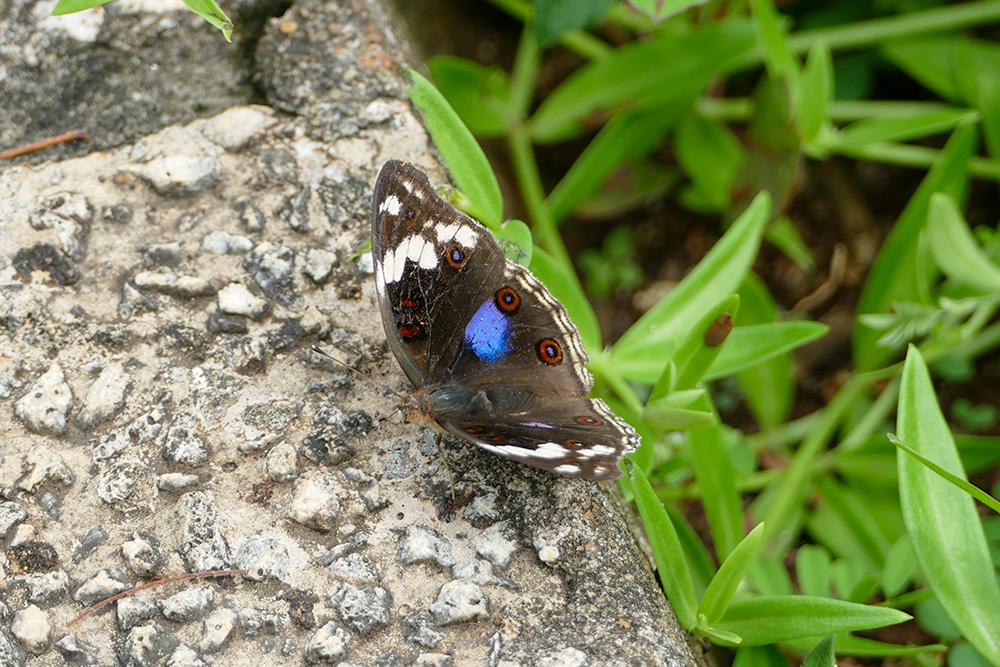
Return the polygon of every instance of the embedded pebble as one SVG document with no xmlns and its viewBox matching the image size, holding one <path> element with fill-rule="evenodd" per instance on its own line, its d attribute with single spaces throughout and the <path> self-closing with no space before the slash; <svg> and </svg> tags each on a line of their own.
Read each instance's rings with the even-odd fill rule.
<svg viewBox="0 0 1000 667">
<path fill-rule="evenodd" d="M 509 565 L 515 553 L 519 550 L 519 546 L 509 538 L 511 530 L 507 521 L 503 521 L 492 525 L 470 540 L 470 544 L 476 552 L 496 565 L 504 568 Z"/>
<path fill-rule="evenodd" d="M 423 562 L 435 562 L 448 568 L 456 563 L 452 555 L 452 548 L 450 542 L 439 532 L 424 526 L 408 526 L 400 537 L 398 550 L 395 556 L 395 561 L 408 565 Z"/>
<path fill-rule="evenodd" d="M 339 265 L 339 260 L 336 253 L 324 249 L 316 248 L 312 248 L 307 253 L 303 272 L 314 284 L 321 284 L 327 280 L 335 267 Z"/>
<path fill-rule="evenodd" d="M 52 625 L 47 613 L 32 604 L 14 614 L 10 629 L 13 636 L 25 650 L 32 654 L 39 655 L 48 649 L 52 639 Z"/>
<path fill-rule="evenodd" d="M 326 605 L 335 609 L 343 622 L 363 636 L 376 627 L 388 625 L 388 610 L 391 604 L 391 596 L 388 590 L 382 587 L 377 587 L 371 591 L 367 591 L 345 582 L 341 582 L 334 594 L 327 599 Z"/>
<path fill-rule="evenodd" d="M 95 440 L 91 442 L 93 460 L 98 461 L 112 458 L 129 447 L 143 445 L 155 439 L 161 433 L 165 419 L 164 413 L 158 409 L 153 409 L 123 425 L 115 427 Z"/>
<path fill-rule="evenodd" d="M 240 151 L 260 132 L 275 125 L 278 121 L 273 110 L 269 107 L 258 105 L 245 105 L 230 108 L 212 117 L 193 121 L 188 126 L 191 130 L 199 132 L 207 139 L 229 151 Z"/>
<path fill-rule="evenodd" d="M 445 637 L 442 633 L 431 627 L 432 619 L 431 615 L 426 613 L 414 613 L 403 617 L 400 622 L 401 634 L 405 640 L 430 649 L 437 647 Z"/>
<path fill-rule="evenodd" d="M 234 235 L 222 230 L 216 230 L 208 234 L 202 239 L 201 246 L 202 252 L 207 252 L 220 255 L 231 254 L 244 254 L 250 251 L 253 247 L 253 243 L 248 237 L 241 235 Z"/>
<path fill-rule="evenodd" d="M 31 386 L 26 394 L 14 404 L 14 415 L 24 422 L 28 429 L 36 433 L 58 435 L 65 433 L 67 426 L 67 418 L 73 399 L 71 390 L 67 382 L 62 367 L 57 363 L 52 363 L 47 370 Z"/>
<path fill-rule="evenodd" d="M 273 538 L 258 537 L 245 540 L 237 549 L 235 557 L 235 568 L 247 571 L 246 578 L 255 581 L 261 581 L 267 578 L 271 578 L 283 581 L 287 579 L 290 562 L 288 551 L 285 546 Z"/>
<path fill-rule="evenodd" d="M 240 609 L 237 615 L 237 624 L 242 635 L 250 637 L 264 635 L 273 636 L 278 635 L 281 630 L 283 615 L 277 612 L 256 608 Z"/>
<path fill-rule="evenodd" d="M 467 579 L 479 585 L 500 585 L 509 587 L 513 585 L 508 579 L 497 576 L 494 572 L 492 563 L 488 561 L 480 559 L 473 558 L 456 563 L 452 569 L 452 574 L 455 579 Z"/>
<path fill-rule="evenodd" d="M 266 468 L 268 476 L 275 482 L 286 482 L 295 479 L 298 475 L 298 454 L 295 447 L 286 442 L 281 442 L 269 451 L 266 460 Z"/>
<path fill-rule="evenodd" d="M 334 560 L 328 567 L 329 570 L 347 578 L 366 580 L 373 580 L 377 578 L 377 574 L 374 566 L 368 558 L 357 553 L 351 553 L 344 557 Z"/>
<path fill-rule="evenodd" d="M 23 580 L 28 587 L 28 598 L 30 602 L 50 606 L 58 601 L 68 594 L 69 588 L 69 579 L 67 573 L 61 569 L 56 569 L 48 572 L 31 574 L 26 575 Z"/>
<path fill-rule="evenodd" d="M 296 483 L 293 497 L 289 509 L 292 519 L 305 526 L 320 532 L 328 532 L 335 526 L 340 510 L 340 497 L 346 492 L 334 476 L 321 474 L 300 478 Z"/>
<path fill-rule="evenodd" d="M 186 589 L 161 601 L 162 615 L 169 620 L 184 623 L 200 620 L 210 611 L 215 601 L 215 590 L 207 585 Z"/>
<path fill-rule="evenodd" d="M 88 606 L 131 588 L 132 584 L 126 580 L 125 575 L 116 568 L 107 568 L 101 570 L 80 586 L 72 596 L 74 600 Z"/>
<path fill-rule="evenodd" d="M 46 449 L 34 450 L 24 456 L 23 467 L 27 472 L 17 483 L 17 487 L 24 491 L 33 492 L 46 483 L 61 483 L 65 486 L 69 486 L 73 480 L 73 475 L 65 464 L 62 457 L 56 452 Z"/>
<path fill-rule="evenodd" d="M 97 664 L 98 660 L 98 648 L 82 640 L 71 634 L 67 634 L 55 642 L 54 646 L 64 658 L 66 662 L 72 665 L 90 665 Z"/>
<path fill-rule="evenodd" d="M 321 662 L 332 662 L 347 656 L 347 648 L 352 638 L 350 632 L 342 625 L 334 621 L 330 621 L 314 633 L 308 640 L 305 651 L 305 658 L 308 663 L 313 664 Z"/>
<path fill-rule="evenodd" d="M 372 254 L 369 252 L 361 255 L 356 262 L 358 269 L 363 275 L 370 275 L 374 273 L 374 263 Z"/>
<path fill-rule="evenodd" d="M 569 533 L 569 528 L 563 527 L 557 531 L 537 532 L 533 538 L 532 543 L 541 561 L 550 564 L 558 560 L 561 554 L 558 545 Z"/>
<path fill-rule="evenodd" d="M 584 667 L 588 661 L 588 657 L 586 653 L 574 647 L 568 647 L 555 651 L 550 651 L 539 656 L 537 663 L 538 667 Z"/>
<path fill-rule="evenodd" d="M 146 182 L 160 195 L 183 197 L 193 195 L 217 185 L 221 175 L 221 170 L 218 158 L 204 155 L 175 154 L 156 157 L 144 164 L 134 164 L 123 166 L 123 171 L 131 172 Z"/>
<path fill-rule="evenodd" d="M 84 258 L 87 232 L 93 218 L 93 210 L 85 196 L 78 193 L 62 192 L 45 197 L 38 208 L 29 215 L 29 224 L 36 230 L 45 230 L 50 229 L 54 231 L 59 249 L 67 256 L 75 261 L 80 261 Z"/>
<path fill-rule="evenodd" d="M 487 494 L 476 495 L 470 502 L 463 511 L 463 517 L 471 523 L 477 524 L 496 521 L 499 516 L 499 511 L 497 507 L 497 494 L 492 492 Z"/>
<path fill-rule="evenodd" d="M 183 254 L 180 243 L 176 242 L 151 244 L 147 248 L 145 254 L 150 263 L 161 266 L 176 267 L 180 264 L 183 259 Z"/>
<path fill-rule="evenodd" d="M 171 655 L 179 644 L 179 640 L 170 633 L 161 630 L 152 623 L 131 629 L 123 641 L 119 644 L 117 657 L 121 667 L 146 667 L 157 664 Z"/>
<path fill-rule="evenodd" d="M 262 230 L 266 221 L 266 216 L 255 206 L 251 203 L 247 197 L 240 197 L 234 202 L 233 207 L 237 212 L 240 220 L 249 233 L 258 232 Z"/>
<path fill-rule="evenodd" d="M 220 650 L 229 638 L 236 624 L 236 614 L 231 609 L 219 608 L 211 612 L 203 621 L 201 639 L 198 645 L 199 650 L 203 653 L 208 654 L 214 653 Z"/>
<path fill-rule="evenodd" d="M 111 505 L 120 505 L 133 496 L 137 492 L 139 476 L 144 476 L 145 472 L 136 463 L 124 463 L 115 465 L 101 473 L 97 481 L 96 491 L 99 498 L 104 502 Z"/>
<path fill-rule="evenodd" d="M 166 667 L 208 667 L 207 663 L 201 659 L 195 651 L 190 647 L 184 644 L 180 644 L 171 654 L 166 663 Z"/>
<path fill-rule="evenodd" d="M 82 428 L 88 430 L 113 417 L 123 408 L 127 394 L 130 389 L 132 381 L 130 376 L 121 364 L 111 364 L 104 368 L 98 377 L 87 391 L 77 418 Z"/>
<path fill-rule="evenodd" d="M 207 491 L 193 491 L 182 496 L 186 501 L 184 525 L 185 540 L 177 551 L 185 563 L 185 569 L 190 572 L 226 569 L 230 568 L 230 556 L 228 544 L 218 525 L 221 518 L 214 502 L 214 494 Z"/>
<path fill-rule="evenodd" d="M 90 556 L 102 544 L 110 537 L 102 526 L 98 525 L 91 529 L 84 537 L 79 544 L 73 551 L 71 556 L 73 563 L 78 563 Z"/>
<path fill-rule="evenodd" d="M 120 598 L 116 603 L 116 615 L 119 628 L 124 631 L 130 630 L 160 616 L 161 612 L 160 602 L 150 595 L 137 594 Z"/>
<path fill-rule="evenodd" d="M 25 520 L 29 514 L 18 504 L 10 501 L 2 500 L 0 503 L 0 540 L 6 538 L 11 529 Z"/>
<path fill-rule="evenodd" d="M 200 466 L 208 460 L 209 456 L 208 447 L 195 431 L 197 422 L 193 415 L 178 415 L 167 430 L 162 451 L 162 455 L 165 460 L 171 463 L 185 464 L 193 466 Z"/>
<path fill-rule="evenodd" d="M 231 315 L 237 315 L 256 319 L 262 316 L 268 309 L 268 301 L 256 296 L 242 283 L 235 282 L 228 285 L 218 292 L 218 307 L 220 312 Z"/>
<path fill-rule="evenodd" d="M 134 531 L 132 539 L 124 542 L 121 548 L 122 555 L 128 567 L 138 576 L 144 578 L 150 578 L 158 573 L 161 568 L 166 564 L 166 560 L 160 550 L 160 542 L 154 535 L 141 531 Z"/>
<path fill-rule="evenodd" d="M 449 654 L 435 653 L 422 653 L 417 656 L 416 663 L 417 667 L 453 667 L 454 663 L 454 659 Z"/>
<path fill-rule="evenodd" d="M 375 99 L 358 112 L 358 120 L 368 124 L 379 124 L 391 119 L 396 113 L 392 105 L 381 99 Z"/>
<path fill-rule="evenodd" d="M 430 605 L 429 610 L 438 625 L 446 625 L 480 619 L 488 617 L 488 599 L 480 586 L 469 580 L 452 580 L 443 585 L 434 602 Z"/>
<path fill-rule="evenodd" d="M 360 492 L 360 496 L 366 507 L 369 511 L 374 512 L 383 509 L 389 505 L 389 499 L 382 486 L 378 483 L 375 483 Z"/>
<path fill-rule="evenodd" d="M 133 278 L 133 282 L 138 289 L 145 290 L 154 290 L 165 294 L 191 298 L 215 295 L 216 289 L 209 280 L 196 276 L 180 275 L 168 268 L 161 268 L 151 271 L 138 272 Z"/>
<path fill-rule="evenodd" d="M 197 474 L 189 473 L 165 473 L 157 476 L 157 488 L 163 491 L 174 493 L 181 493 L 198 484 L 199 478 Z"/>
<path fill-rule="evenodd" d="M 291 249 L 268 242 L 262 242 L 251 251 L 244 263 L 245 267 L 266 296 L 276 300 L 285 305 L 289 305 L 296 299 L 293 293 L 294 287 L 294 253 Z"/>
</svg>

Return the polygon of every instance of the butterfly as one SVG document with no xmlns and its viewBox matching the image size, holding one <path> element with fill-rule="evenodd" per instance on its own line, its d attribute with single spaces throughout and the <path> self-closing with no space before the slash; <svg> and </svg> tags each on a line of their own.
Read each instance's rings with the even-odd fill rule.
<svg viewBox="0 0 1000 667">
<path fill-rule="evenodd" d="M 578 332 L 561 303 L 525 268 L 507 259 L 499 243 L 487 229 L 439 197 L 422 171 L 401 161 L 388 161 L 379 173 L 373 196 L 372 251 L 377 297 L 388 344 L 416 391 L 403 400 L 407 421 L 426 425 L 505 457 L 555 473 L 595 480 L 611 480 L 620 476 L 619 459 L 639 446 L 639 436 L 632 427 L 614 414 L 602 400 L 586 398 L 594 382 L 585 365 L 588 359 Z"/>
</svg>

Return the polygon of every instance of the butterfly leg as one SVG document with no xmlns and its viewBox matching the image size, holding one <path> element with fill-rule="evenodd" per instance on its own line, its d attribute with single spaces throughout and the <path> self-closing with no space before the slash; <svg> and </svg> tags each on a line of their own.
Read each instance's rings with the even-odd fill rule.
<svg viewBox="0 0 1000 667">
<path fill-rule="evenodd" d="M 448 474 L 451 492 L 451 497 L 453 503 L 456 498 L 453 475 L 444 453 L 441 445 L 444 434 L 438 433 L 436 439 L 436 445 L 442 462 Z"/>
</svg>

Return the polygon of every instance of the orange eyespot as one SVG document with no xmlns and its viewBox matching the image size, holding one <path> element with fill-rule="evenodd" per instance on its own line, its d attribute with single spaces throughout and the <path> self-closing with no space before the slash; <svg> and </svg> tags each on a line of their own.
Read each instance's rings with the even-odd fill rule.
<svg viewBox="0 0 1000 667">
<path fill-rule="evenodd" d="M 457 269 L 461 268 L 467 260 L 467 256 L 464 250 L 459 245 L 452 243 L 447 249 L 445 253 L 446 260 L 451 267 Z"/>
<path fill-rule="evenodd" d="M 578 449 L 588 447 L 587 443 L 577 440 L 571 439 L 567 439 L 564 444 L 573 449 Z"/>
<path fill-rule="evenodd" d="M 576 418 L 577 423 L 583 425 L 592 426 L 601 425 L 604 423 L 601 419 L 591 416 L 583 415 Z"/>
<path fill-rule="evenodd" d="M 514 313 L 518 308 L 521 302 L 520 296 L 513 288 L 506 286 L 497 291 L 495 298 L 495 303 L 500 310 L 508 314 Z"/>
<path fill-rule="evenodd" d="M 563 353 L 560 344 L 552 339 L 543 339 L 537 343 L 536 350 L 540 358 L 544 363 L 552 365 L 560 363 L 563 359 Z"/>
</svg>

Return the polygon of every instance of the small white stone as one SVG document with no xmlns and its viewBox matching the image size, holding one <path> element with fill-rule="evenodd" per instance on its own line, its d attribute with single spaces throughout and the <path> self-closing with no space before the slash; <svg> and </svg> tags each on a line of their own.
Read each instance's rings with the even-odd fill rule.
<svg viewBox="0 0 1000 667">
<path fill-rule="evenodd" d="M 364 275 L 371 275 L 374 271 L 374 263 L 372 254 L 369 252 L 358 257 L 357 264 L 359 271 Z"/>
<path fill-rule="evenodd" d="M 87 391 L 78 416 L 81 427 L 88 429 L 104 421 L 114 415 L 123 407 L 126 395 L 131 385 L 131 378 L 122 365 L 116 363 L 106 366 L 95 381 Z"/>
<path fill-rule="evenodd" d="M 122 169 L 132 173 L 144 180 L 159 194 L 165 196 L 188 196 L 197 194 L 216 185 L 221 177 L 221 167 L 218 158 L 205 155 L 173 154 L 159 156 L 146 163 L 125 165 Z"/>
<path fill-rule="evenodd" d="M 197 474 L 183 473 L 165 473 L 158 476 L 157 481 L 157 488 L 171 493 L 180 493 L 198 484 L 199 478 Z"/>
<path fill-rule="evenodd" d="M 443 625 L 474 620 L 488 617 L 488 599 L 482 590 L 480 586 L 469 580 L 452 580 L 442 586 L 435 601 L 430 605 L 429 610 L 438 624 Z"/>
<path fill-rule="evenodd" d="M 268 304 L 267 300 L 254 296 L 247 287 L 241 283 L 233 282 L 219 291 L 218 298 L 219 310 L 225 314 L 238 315 L 254 318 L 260 317 L 266 310 Z"/>
<path fill-rule="evenodd" d="M 16 416 L 24 422 L 30 430 L 36 433 L 59 435 L 67 430 L 67 418 L 73 399 L 71 390 L 65 379 L 64 373 L 59 363 L 53 363 L 44 374 L 39 377 L 24 396 L 16 402 L 14 407 Z"/>
<path fill-rule="evenodd" d="M 210 118 L 193 121 L 187 127 L 202 134 L 207 139 L 229 151 L 237 151 L 245 147 L 255 135 L 276 124 L 278 120 L 270 107 L 255 105 L 248 105 L 230 108 Z"/>
<path fill-rule="evenodd" d="M 518 545 L 507 537 L 508 525 L 506 521 L 502 521 L 491 526 L 472 539 L 470 543 L 475 551 L 496 565 L 502 567 L 509 565 L 514 554 L 519 549 Z"/>
<path fill-rule="evenodd" d="M 323 282 L 329 277 L 332 272 L 334 267 L 338 264 L 337 254 L 326 249 L 314 248 L 309 250 L 306 256 L 306 265 L 303 272 L 314 282 L 318 284 Z"/>
<path fill-rule="evenodd" d="M 343 488 L 333 475 L 316 475 L 308 477 L 300 478 L 296 484 L 293 498 L 289 510 L 292 519 L 301 524 L 321 532 L 327 532 L 334 527 L 340 510 L 340 501 L 339 496 L 343 493 Z"/>
<path fill-rule="evenodd" d="M 226 642 L 234 629 L 236 621 L 236 615 L 231 609 L 220 608 L 213 611 L 204 621 L 202 627 L 202 638 L 198 645 L 201 652 L 207 654 L 217 652 Z"/>
<path fill-rule="evenodd" d="M 56 452 L 47 449 L 33 450 L 24 456 L 22 466 L 26 473 L 17 481 L 17 487 L 23 491 L 32 492 L 46 482 L 55 482 L 67 485 L 71 484 L 73 480 L 73 475 L 65 464 L 63 458 Z"/>
<path fill-rule="evenodd" d="M 266 463 L 266 469 L 269 476 L 274 482 L 283 482 L 290 481 L 296 478 L 298 474 L 298 455 L 295 447 L 286 442 L 281 442 L 270 450 L 267 456 Z"/>
<path fill-rule="evenodd" d="M 250 251 L 253 247 L 253 243 L 248 237 L 241 235 L 234 235 L 222 230 L 217 230 L 208 234 L 202 239 L 201 246 L 202 251 L 221 255 L 230 254 L 244 254 Z"/>
<path fill-rule="evenodd" d="M 11 626 L 11 632 L 28 653 L 39 655 L 47 650 L 52 638 L 52 626 L 47 614 L 35 605 L 30 605 L 15 613 Z"/>
</svg>

